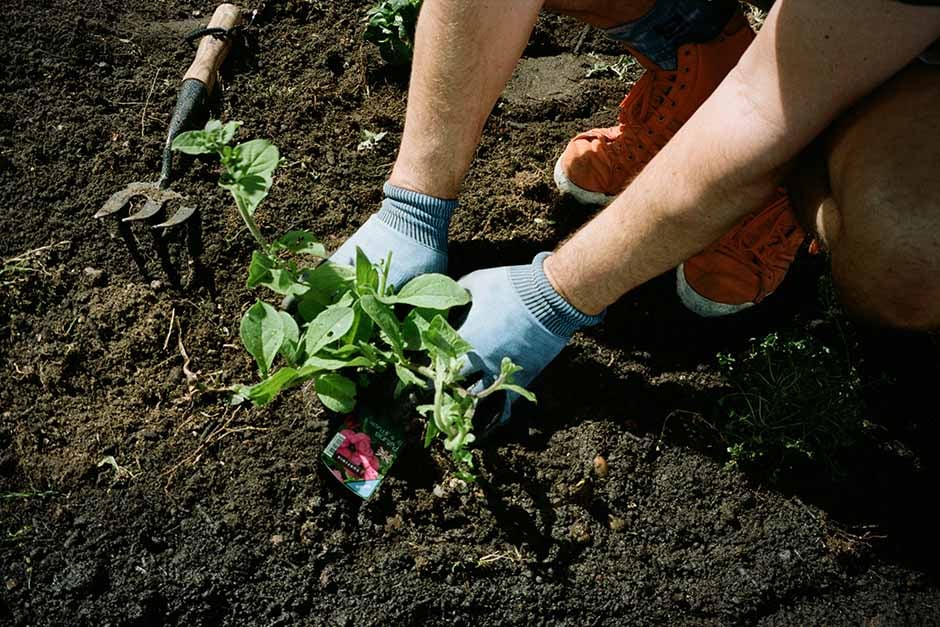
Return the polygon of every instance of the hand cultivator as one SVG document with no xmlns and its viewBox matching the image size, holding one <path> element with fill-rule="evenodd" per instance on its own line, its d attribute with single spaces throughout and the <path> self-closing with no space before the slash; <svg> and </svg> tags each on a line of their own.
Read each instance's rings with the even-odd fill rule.
<svg viewBox="0 0 940 627">
<path fill-rule="evenodd" d="M 201 221 L 196 207 L 187 204 L 185 196 L 169 189 L 173 164 L 172 141 L 183 131 L 195 126 L 205 119 L 209 98 L 216 84 L 218 71 L 231 47 L 233 36 L 243 28 L 243 12 L 235 5 L 226 3 L 218 6 L 207 27 L 191 34 L 187 40 L 201 39 L 193 62 L 183 77 L 176 105 L 169 126 L 164 149 L 159 179 L 154 182 L 133 182 L 112 195 L 94 215 L 95 218 L 120 217 L 119 230 L 141 272 L 146 276 L 146 266 L 130 227 L 131 223 L 145 221 L 155 230 L 162 229 L 162 233 L 153 232 L 153 240 L 161 265 L 174 285 L 179 285 L 179 278 L 170 260 L 165 238 L 169 229 L 185 223 L 187 227 L 186 243 L 191 262 L 198 266 L 201 249 Z M 165 207 L 172 200 L 179 207 L 167 220 Z M 139 207 L 133 213 L 127 214 L 130 206 Z M 256 11 L 251 14 L 249 21 L 256 15 Z"/>
</svg>

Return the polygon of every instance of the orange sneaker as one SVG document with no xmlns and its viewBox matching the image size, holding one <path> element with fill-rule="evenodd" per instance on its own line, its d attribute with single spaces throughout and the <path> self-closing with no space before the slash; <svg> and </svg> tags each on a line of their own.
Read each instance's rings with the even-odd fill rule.
<svg viewBox="0 0 940 627">
<path fill-rule="evenodd" d="M 703 251 L 679 266 L 677 270 L 677 289 L 680 299 L 687 308 L 702 316 L 711 317 L 733 314 L 756 304 L 775 291 L 783 279 L 798 250 L 807 236 L 797 221 L 786 194 L 781 190 L 775 200 L 766 207 L 747 216 L 730 231 Z"/>
<path fill-rule="evenodd" d="M 693 114 L 735 65 L 755 36 L 745 17 L 738 11 L 719 36 L 705 43 L 689 43 L 678 48 L 678 70 L 670 71 L 660 68 L 641 55 L 633 53 L 647 70 L 621 102 L 617 126 L 587 131 L 572 139 L 556 163 L 554 177 L 557 187 L 583 204 L 604 205 L 613 200 Z"/>
</svg>

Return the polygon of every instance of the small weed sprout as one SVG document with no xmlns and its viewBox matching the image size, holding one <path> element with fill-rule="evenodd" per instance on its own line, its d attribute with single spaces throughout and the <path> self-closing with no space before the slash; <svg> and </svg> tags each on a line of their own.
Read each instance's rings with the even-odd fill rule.
<svg viewBox="0 0 940 627">
<path fill-rule="evenodd" d="M 387 131 L 375 132 L 363 129 L 361 135 L 362 139 L 357 146 L 357 151 L 368 151 L 374 149 L 381 140 L 387 135 Z"/>
<path fill-rule="evenodd" d="M 30 276 L 36 275 L 46 277 L 52 276 L 46 266 L 50 257 L 54 252 L 67 250 L 72 242 L 66 240 L 33 249 L 16 256 L 4 259 L 0 268 L 0 288 L 10 288 L 18 284 L 26 282 Z"/>
<path fill-rule="evenodd" d="M 384 372 L 396 377 L 395 399 L 407 390 L 424 391 L 432 402 L 416 408 L 426 418 L 425 447 L 438 437 L 461 467 L 460 478 L 472 480 L 473 459 L 468 447 L 474 440 L 472 420 L 479 401 L 499 391 L 512 392 L 534 402 L 535 396 L 512 381 L 520 368 L 504 357 L 498 377 L 483 391 L 471 394 L 463 385 L 461 371 L 471 348 L 447 322 L 447 310 L 470 303 L 470 294 L 445 274 L 423 274 L 399 287 L 387 282 L 392 255 L 375 263 L 358 250 L 354 268 L 325 261 L 311 268 L 299 266 L 295 258 L 321 260 L 327 258 L 325 247 L 308 231 L 292 231 L 269 243 L 254 223 L 254 212 L 267 194 L 280 157 L 276 146 L 259 139 L 229 146 L 240 123 L 211 120 L 203 130 L 182 133 L 174 140 L 173 149 L 192 154 L 215 154 L 220 158 L 223 170 L 218 184 L 232 193 L 240 215 L 260 248 L 252 253 L 247 282 L 249 288 L 264 286 L 282 298 L 289 295 L 296 299 L 298 319 L 260 299 L 246 311 L 239 326 L 242 343 L 256 361 L 262 380 L 255 385 L 235 386 L 233 402 L 267 403 L 282 390 L 311 380 L 321 402 L 332 411 L 350 413 L 356 404 L 357 389 Z"/>
<path fill-rule="evenodd" d="M 621 55 L 617 60 L 611 63 L 602 61 L 595 62 L 592 66 L 585 74 L 585 78 L 590 78 L 601 75 L 612 74 L 621 80 L 626 80 L 630 71 L 636 64 L 635 59 L 629 55 Z M 589 55 L 597 59 L 597 54 L 589 53 Z"/>
</svg>

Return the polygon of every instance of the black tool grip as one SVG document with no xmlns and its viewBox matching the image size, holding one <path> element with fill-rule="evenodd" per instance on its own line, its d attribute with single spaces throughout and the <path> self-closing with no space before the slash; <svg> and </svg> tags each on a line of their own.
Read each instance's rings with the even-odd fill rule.
<svg viewBox="0 0 940 627">
<path fill-rule="evenodd" d="M 186 79 L 182 83 L 175 108 L 170 122 L 163 154 L 159 184 L 160 189 L 164 189 L 169 183 L 172 168 L 173 156 L 171 147 L 174 139 L 183 131 L 191 129 L 204 113 L 208 102 L 208 89 L 205 84 L 196 79 Z"/>
</svg>

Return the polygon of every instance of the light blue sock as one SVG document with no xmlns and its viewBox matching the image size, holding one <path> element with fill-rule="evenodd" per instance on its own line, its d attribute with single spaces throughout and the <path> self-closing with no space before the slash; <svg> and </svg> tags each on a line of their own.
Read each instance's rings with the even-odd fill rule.
<svg viewBox="0 0 940 627">
<path fill-rule="evenodd" d="M 428 247 L 442 251 L 447 251 L 448 231 L 451 217 L 458 204 L 456 199 L 441 199 L 395 186 L 387 182 L 382 189 L 386 197 L 376 217 L 388 226 L 402 234 L 408 236 Z"/>
</svg>

